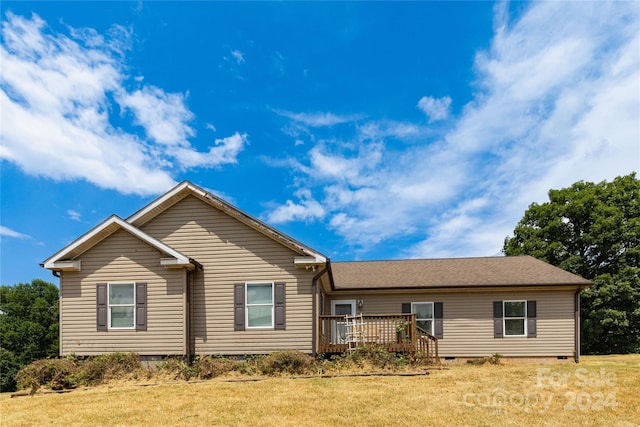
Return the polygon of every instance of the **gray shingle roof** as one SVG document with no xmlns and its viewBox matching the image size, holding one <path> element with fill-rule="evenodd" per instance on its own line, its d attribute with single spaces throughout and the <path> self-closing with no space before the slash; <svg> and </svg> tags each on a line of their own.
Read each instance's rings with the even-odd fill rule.
<svg viewBox="0 0 640 427">
<path fill-rule="evenodd" d="M 500 257 L 433 259 L 423 259 L 378 261 L 332 262 L 332 271 L 336 290 L 361 289 L 428 288 L 483 287 L 564 285 L 579 286 L 591 285 L 590 281 L 544 262 L 530 256 L 516 256 Z"/>
</svg>

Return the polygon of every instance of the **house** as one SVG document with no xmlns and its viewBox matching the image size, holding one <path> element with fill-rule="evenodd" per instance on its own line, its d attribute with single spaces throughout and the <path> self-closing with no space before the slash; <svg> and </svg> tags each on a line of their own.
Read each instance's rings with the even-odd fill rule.
<svg viewBox="0 0 640 427">
<path fill-rule="evenodd" d="M 579 292 L 591 282 L 528 256 L 512 257 L 352 262 L 331 262 L 326 256 L 282 233 L 186 180 L 126 219 L 112 216 L 43 262 L 42 266 L 60 278 L 60 355 L 86 356 L 118 351 L 136 352 L 145 357 L 205 354 L 241 355 L 266 353 L 279 350 L 297 350 L 310 353 L 347 351 L 350 333 L 357 329 L 359 342 L 377 342 L 394 351 L 422 351 L 442 357 L 473 357 L 499 353 L 505 356 L 579 357 Z"/>
</svg>

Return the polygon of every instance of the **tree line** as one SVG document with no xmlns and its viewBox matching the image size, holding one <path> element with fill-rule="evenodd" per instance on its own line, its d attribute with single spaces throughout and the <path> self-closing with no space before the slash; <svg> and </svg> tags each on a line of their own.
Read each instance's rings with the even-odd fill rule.
<svg viewBox="0 0 640 427">
<path fill-rule="evenodd" d="M 54 357 L 58 356 L 59 336 L 59 290 L 54 284 L 37 279 L 29 283 L 20 283 L 13 286 L 0 285 L 0 391 L 14 391 L 16 386 L 15 374 L 24 366 L 35 360 Z"/>
<path fill-rule="evenodd" d="M 590 280 L 594 284 L 581 293 L 582 340 L 581 345 L 584 354 L 640 353 L 640 182 L 633 173 L 615 178 L 612 182 L 578 182 L 567 188 L 548 191 L 549 201 L 541 204 L 533 203 L 528 208 L 514 230 L 514 235 L 505 239 L 503 251 L 507 256 L 527 254 Z"/>
</svg>

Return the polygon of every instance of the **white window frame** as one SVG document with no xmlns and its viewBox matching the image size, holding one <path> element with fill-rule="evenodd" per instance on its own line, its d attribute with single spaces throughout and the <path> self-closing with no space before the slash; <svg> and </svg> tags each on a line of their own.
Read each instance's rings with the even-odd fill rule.
<svg viewBox="0 0 640 427">
<path fill-rule="evenodd" d="M 275 302 L 275 282 L 245 282 L 245 329 L 274 329 L 275 325 L 275 314 L 274 310 Z M 249 315 L 250 307 L 259 307 L 270 306 L 271 308 L 271 324 L 268 326 L 249 326 Z M 251 304 L 249 302 L 249 295 L 248 288 L 250 285 L 254 285 L 271 286 L 271 303 L 269 304 L 262 303 L 258 304 L 255 303 Z"/>
<path fill-rule="evenodd" d="M 434 302 L 411 302 L 411 312 L 412 314 L 416 314 L 416 322 L 423 320 L 421 321 L 430 320 L 431 322 L 431 327 L 429 331 L 426 332 L 428 332 L 432 335 L 434 335 L 435 311 L 434 313 L 435 306 L 434 308 Z M 417 315 L 414 310 L 414 305 L 421 305 L 419 304 L 425 305 L 423 304 L 431 305 L 431 312 L 432 316 L 429 320 L 429 318 L 418 318 Z"/>
<path fill-rule="evenodd" d="M 503 337 L 528 337 L 527 324 L 527 300 L 504 300 L 502 310 L 503 308 Z M 506 303 L 524 303 L 524 317 L 520 316 L 516 317 L 507 317 L 506 312 Z M 523 334 L 508 334 L 506 326 L 506 320 L 522 320 L 524 325 L 523 330 Z"/>
<path fill-rule="evenodd" d="M 126 281 L 124 282 L 107 282 L 107 321 L 108 329 L 113 330 L 132 330 L 136 329 L 136 282 L 131 282 Z M 133 290 L 133 304 L 111 304 L 110 297 L 110 290 L 112 285 L 131 285 Z M 113 307 L 132 307 L 133 311 L 133 322 L 132 326 L 128 327 L 116 327 L 112 326 L 112 317 L 111 308 Z"/>
</svg>

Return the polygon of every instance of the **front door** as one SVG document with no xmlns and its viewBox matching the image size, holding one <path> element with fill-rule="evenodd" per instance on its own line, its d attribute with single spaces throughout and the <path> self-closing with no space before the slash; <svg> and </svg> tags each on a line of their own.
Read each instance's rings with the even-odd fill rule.
<svg viewBox="0 0 640 427">
<path fill-rule="evenodd" d="M 356 313 L 356 300 L 334 300 L 331 304 L 331 314 L 335 316 L 339 316 L 352 315 Z M 346 343 L 346 336 L 347 330 L 346 321 L 342 321 L 337 319 L 332 322 L 332 342 L 339 344 Z"/>
</svg>

